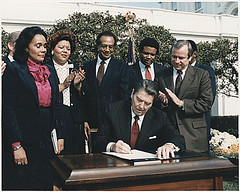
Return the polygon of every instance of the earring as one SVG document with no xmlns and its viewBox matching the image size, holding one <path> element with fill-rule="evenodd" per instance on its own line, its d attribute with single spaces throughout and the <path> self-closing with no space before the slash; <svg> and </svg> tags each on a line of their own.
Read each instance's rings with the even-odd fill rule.
<svg viewBox="0 0 240 192">
<path fill-rule="evenodd" d="M 52 51 L 51 54 L 52 56 L 54 53 L 54 51 Z"/>
</svg>

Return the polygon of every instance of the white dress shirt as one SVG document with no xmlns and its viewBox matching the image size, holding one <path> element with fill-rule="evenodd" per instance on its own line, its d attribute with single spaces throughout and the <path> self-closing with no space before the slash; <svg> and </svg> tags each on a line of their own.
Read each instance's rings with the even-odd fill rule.
<svg viewBox="0 0 240 192">
<path fill-rule="evenodd" d="M 138 122 L 139 128 L 139 132 L 140 132 L 142 124 L 145 114 L 141 116 L 137 116 L 139 117 Z M 137 115 L 133 112 L 132 108 L 131 106 L 132 121 L 131 119 L 131 130 L 134 122 L 135 122 L 135 118 L 133 118 Z"/>
<path fill-rule="evenodd" d="M 173 66 L 173 79 L 174 87 L 175 89 L 176 80 L 178 75 L 177 71 Z M 181 74 L 183 80 L 185 75 L 185 74 L 188 67 L 186 67 L 186 68 L 182 70 L 182 76 Z"/>
<path fill-rule="evenodd" d="M 99 56 L 99 54 L 97 58 L 96 71 L 96 78 L 97 76 L 98 70 L 101 64 L 100 64 L 102 60 Z M 104 75 L 106 71 L 111 58 L 112 57 L 108 58 L 110 59 L 104 60 L 105 61 L 104 66 L 105 66 L 104 69 Z"/>
<path fill-rule="evenodd" d="M 13 56 L 9 55 L 8 56 L 8 60 L 9 58 L 10 62 L 14 61 Z"/>
<path fill-rule="evenodd" d="M 144 79 L 146 79 L 146 72 L 147 68 L 146 70 L 146 65 L 145 65 L 140 61 L 139 60 L 139 65 L 143 80 Z M 151 75 L 152 80 L 154 80 L 155 77 L 154 68 L 153 62 L 152 64 L 150 64 L 148 69 Z"/>
<path fill-rule="evenodd" d="M 191 65 L 191 66 L 195 66 L 196 62 L 196 59 Z"/>
</svg>

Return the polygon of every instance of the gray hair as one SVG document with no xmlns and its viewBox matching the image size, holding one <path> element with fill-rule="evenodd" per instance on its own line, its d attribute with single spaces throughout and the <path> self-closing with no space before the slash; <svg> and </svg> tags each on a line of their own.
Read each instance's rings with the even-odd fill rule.
<svg viewBox="0 0 240 192">
<path fill-rule="evenodd" d="M 8 39 L 8 43 L 14 44 L 16 41 L 20 33 L 20 31 L 15 31 L 11 33 L 10 32 Z"/>
<path fill-rule="evenodd" d="M 180 49 L 182 46 L 187 45 L 188 47 L 188 57 L 189 59 L 192 55 L 193 54 L 193 50 L 190 42 L 186 40 L 179 40 L 177 41 L 172 45 L 171 50 L 171 55 L 172 53 L 173 48 Z"/>
</svg>

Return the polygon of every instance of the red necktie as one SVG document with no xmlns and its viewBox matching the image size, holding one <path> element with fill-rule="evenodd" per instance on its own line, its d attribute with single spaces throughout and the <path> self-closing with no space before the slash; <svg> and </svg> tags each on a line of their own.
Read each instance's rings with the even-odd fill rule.
<svg viewBox="0 0 240 192">
<path fill-rule="evenodd" d="M 135 120 L 132 126 L 131 136 L 130 145 L 132 149 L 134 148 L 136 143 L 139 132 L 139 127 L 138 123 L 139 117 L 137 116 L 133 117 L 135 118 Z"/>
<path fill-rule="evenodd" d="M 178 75 L 176 79 L 175 90 L 175 94 L 178 96 L 180 89 L 182 81 L 182 77 L 181 74 L 184 73 L 180 70 L 177 71 Z"/>
<path fill-rule="evenodd" d="M 149 70 L 150 66 L 146 65 L 146 79 L 151 80 L 152 80 L 151 74 Z"/>
<path fill-rule="evenodd" d="M 105 65 L 104 67 L 105 61 L 102 60 L 100 64 L 100 67 L 99 67 L 97 75 L 98 85 L 100 87 L 104 74 Z"/>
</svg>

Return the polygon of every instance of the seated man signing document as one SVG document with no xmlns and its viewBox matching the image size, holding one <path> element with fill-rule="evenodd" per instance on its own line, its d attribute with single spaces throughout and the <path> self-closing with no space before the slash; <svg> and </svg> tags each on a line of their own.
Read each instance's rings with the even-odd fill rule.
<svg viewBox="0 0 240 192">
<path fill-rule="evenodd" d="M 107 107 L 104 122 L 97 136 L 96 148 L 97 152 L 109 151 L 120 153 L 131 153 L 131 149 L 136 149 L 149 152 L 157 151 L 158 158 L 165 159 L 170 157 L 174 157 L 174 152 L 177 150 L 185 150 L 185 142 L 184 137 L 180 134 L 178 130 L 171 125 L 165 113 L 153 107 L 152 106 L 154 101 L 158 96 L 158 87 L 155 81 L 147 80 L 142 80 L 134 88 L 131 95 L 131 99 L 116 102 L 111 104 Z"/>
</svg>

